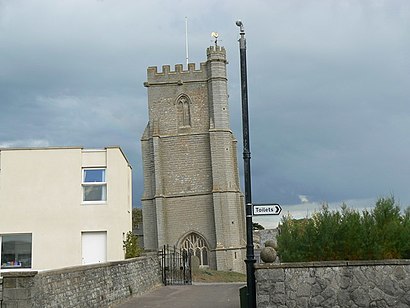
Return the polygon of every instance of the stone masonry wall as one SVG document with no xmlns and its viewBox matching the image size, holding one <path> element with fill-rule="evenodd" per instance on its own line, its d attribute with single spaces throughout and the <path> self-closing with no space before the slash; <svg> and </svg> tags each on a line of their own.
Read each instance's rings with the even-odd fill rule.
<svg viewBox="0 0 410 308">
<path fill-rule="evenodd" d="M 386 260 L 382 261 L 354 261 L 332 262 L 265 264 L 256 265 L 256 282 L 257 308 L 272 307 L 327 307 L 331 308 L 346 307 L 386 307 L 405 308 L 410 307 L 410 260 Z"/>
<path fill-rule="evenodd" d="M 121 261 L 92 265 L 73 267 L 56 270 L 38 272 L 34 271 L 26 272 L 5 272 L 1 274 L 3 279 L 2 302 L 2 308 L 49 307 L 107 307 L 120 302 L 133 295 L 140 295 L 161 284 L 161 274 L 158 257 L 155 253 L 149 256 Z"/>
</svg>

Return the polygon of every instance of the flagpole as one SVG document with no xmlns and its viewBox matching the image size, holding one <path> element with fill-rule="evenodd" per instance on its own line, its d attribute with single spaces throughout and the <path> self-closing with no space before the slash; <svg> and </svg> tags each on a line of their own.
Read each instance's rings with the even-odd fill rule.
<svg viewBox="0 0 410 308">
<path fill-rule="evenodd" d="M 189 18 L 185 17 L 185 43 L 186 59 L 186 65 L 188 68 L 189 58 L 188 41 L 188 19 Z"/>
</svg>

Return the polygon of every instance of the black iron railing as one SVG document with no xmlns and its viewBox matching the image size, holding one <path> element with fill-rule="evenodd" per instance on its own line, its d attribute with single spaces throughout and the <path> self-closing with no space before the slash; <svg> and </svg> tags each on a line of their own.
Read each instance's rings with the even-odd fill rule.
<svg viewBox="0 0 410 308">
<path fill-rule="evenodd" d="M 175 246 L 170 248 L 168 245 L 164 245 L 162 250 L 159 253 L 161 262 L 162 276 L 162 280 L 164 285 L 188 285 L 192 284 L 191 259 L 191 252 L 184 249 L 176 249 Z"/>
</svg>

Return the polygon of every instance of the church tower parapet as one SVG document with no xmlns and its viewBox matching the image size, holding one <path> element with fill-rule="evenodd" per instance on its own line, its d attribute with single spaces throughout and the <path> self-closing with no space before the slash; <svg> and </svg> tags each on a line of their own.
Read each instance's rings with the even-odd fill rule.
<svg viewBox="0 0 410 308">
<path fill-rule="evenodd" d="M 207 48 L 207 59 L 208 61 L 212 60 L 217 61 L 221 61 L 227 64 L 226 55 L 226 51 L 224 47 L 216 45 L 217 46 L 211 46 Z"/>
<path fill-rule="evenodd" d="M 200 63 L 199 69 L 196 69 L 195 63 L 188 63 L 188 69 L 184 70 L 182 64 L 176 64 L 174 70 L 171 70 L 170 65 L 162 65 L 162 71 L 158 71 L 158 67 L 154 66 L 148 67 L 147 72 L 147 82 L 144 83 L 144 86 L 148 87 L 157 85 L 168 84 L 182 85 L 185 82 L 192 83 L 190 82 L 201 81 L 207 77 L 206 67 L 206 62 Z"/>
</svg>

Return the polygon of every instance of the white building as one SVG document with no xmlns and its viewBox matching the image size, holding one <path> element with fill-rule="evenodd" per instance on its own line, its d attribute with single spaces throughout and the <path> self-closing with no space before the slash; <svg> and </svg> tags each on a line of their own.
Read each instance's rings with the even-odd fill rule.
<svg viewBox="0 0 410 308">
<path fill-rule="evenodd" d="M 0 259 L 1 270 L 28 268 L 35 270 L 50 269 L 124 259 L 123 241 L 127 232 L 131 231 L 132 199 L 131 188 L 132 182 L 130 165 L 119 147 L 108 147 L 104 149 L 88 150 L 78 147 L 59 147 L 57 148 L 28 148 L 14 149 L 10 148 L 0 149 Z"/>
</svg>

